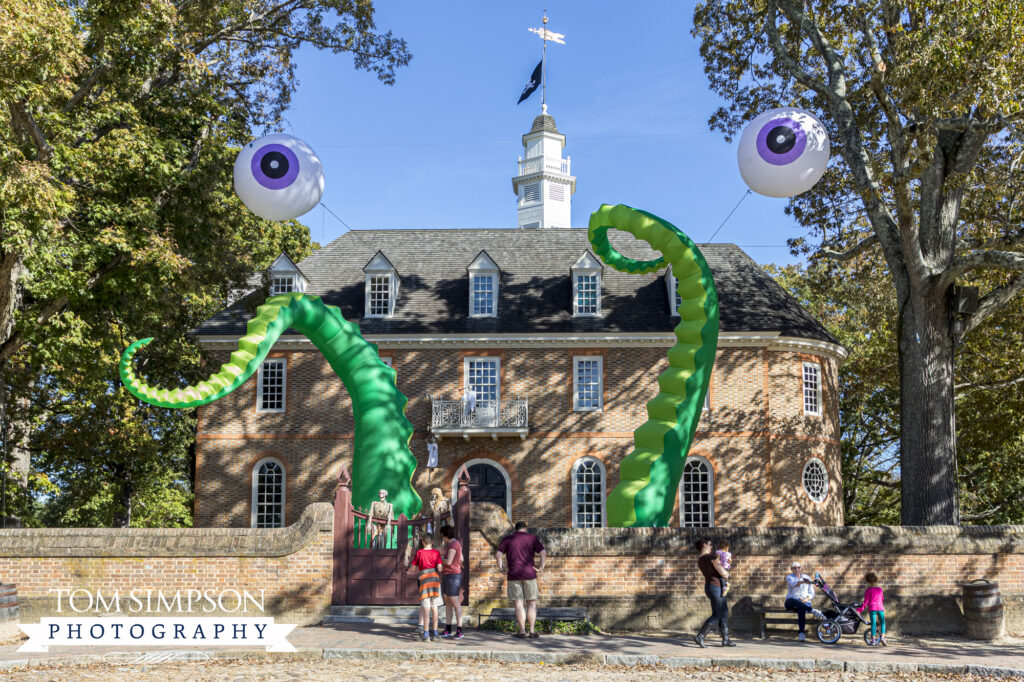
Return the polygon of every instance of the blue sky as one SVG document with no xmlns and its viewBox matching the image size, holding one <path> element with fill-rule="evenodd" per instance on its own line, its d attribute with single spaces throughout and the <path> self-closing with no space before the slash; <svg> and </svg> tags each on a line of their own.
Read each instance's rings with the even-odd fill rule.
<svg viewBox="0 0 1024 682">
<path fill-rule="evenodd" d="M 550 30 L 566 34 L 566 45 L 548 45 L 548 106 L 563 135 L 578 183 L 573 199 L 572 227 L 583 227 L 600 203 L 624 203 L 655 213 L 682 228 L 697 242 L 706 242 L 747 190 L 736 167 L 736 147 L 708 129 L 706 121 L 719 102 L 708 89 L 696 43 L 690 36 L 692 2 L 432 2 L 377 0 L 376 26 L 406 39 L 414 58 L 390 87 L 353 68 L 350 57 L 304 49 L 297 57 L 299 85 L 283 130 L 308 141 L 323 162 L 327 182 L 323 202 L 353 229 L 516 227 L 516 205 L 511 183 L 522 148 L 521 137 L 540 110 L 540 91 L 519 106 L 515 103 L 541 53 L 541 40 L 526 29 L 539 26 L 546 5 Z M 748 195 L 714 240 L 740 244 L 757 262 L 792 262 L 784 241 L 802 230 L 783 213 L 785 200 Z M 347 229 L 319 206 L 302 218 L 316 240 L 327 243 Z"/>
</svg>

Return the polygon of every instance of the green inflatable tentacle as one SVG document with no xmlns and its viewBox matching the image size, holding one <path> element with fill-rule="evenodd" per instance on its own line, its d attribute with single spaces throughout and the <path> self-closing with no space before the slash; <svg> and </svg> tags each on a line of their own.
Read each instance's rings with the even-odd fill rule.
<svg viewBox="0 0 1024 682">
<path fill-rule="evenodd" d="M 123 352 L 120 363 L 121 380 L 133 395 L 147 403 L 170 408 L 190 408 L 210 403 L 235 390 L 256 372 L 278 338 L 291 327 L 308 337 L 323 354 L 351 395 L 354 420 L 352 475 L 354 505 L 366 509 L 377 500 L 379 489 L 386 489 L 396 517 L 403 512 L 409 519 L 420 511 L 423 502 L 410 484 L 417 462 L 408 446 L 414 429 L 405 415 L 407 399 L 396 387 L 394 370 L 381 363 L 376 347 L 363 339 L 358 326 L 344 319 L 338 307 L 325 305 L 319 297 L 294 292 L 268 298 L 247 325 L 247 333 L 241 339 L 229 362 L 208 379 L 183 389 L 158 389 L 141 383 L 134 373 L 132 358 L 139 349 L 151 342 L 152 338 L 136 341 Z"/>
<path fill-rule="evenodd" d="M 718 300 L 712 274 L 703 256 L 691 240 L 675 226 L 651 214 L 622 205 L 603 206 L 590 217 L 588 236 L 598 256 L 616 270 L 638 274 L 649 273 L 671 263 L 681 301 L 679 312 L 681 320 L 674 331 L 678 342 L 668 351 L 669 367 L 658 378 L 660 393 L 647 404 L 649 420 L 634 432 L 634 449 L 620 464 L 620 481 L 607 500 L 608 526 L 667 526 L 670 522 L 680 476 L 702 410 L 717 346 L 718 330 Z M 662 253 L 662 257 L 647 261 L 632 260 L 617 252 L 608 241 L 609 228 L 628 232 Z"/>
</svg>

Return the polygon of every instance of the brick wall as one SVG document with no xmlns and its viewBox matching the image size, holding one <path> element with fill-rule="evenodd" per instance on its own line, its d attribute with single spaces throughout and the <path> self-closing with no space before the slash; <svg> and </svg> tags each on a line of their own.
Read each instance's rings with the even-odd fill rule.
<svg viewBox="0 0 1024 682">
<path fill-rule="evenodd" d="M 57 615 L 53 589 L 121 590 L 151 590 L 226 589 L 264 591 L 267 613 L 282 622 L 313 624 L 319 622 L 329 605 L 331 591 L 333 510 L 328 504 L 310 506 L 291 527 L 279 529 L 13 529 L 0 531 L 0 580 L 17 583 L 22 622 L 35 622 L 42 616 Z M 1006 605 L 1007 631 L 1024 635 L 1024 526 L 1008 527 L 869 528 L 861 527 L 788 528 L 714 528 L 711 538 L 731 538 L 734 562 L 730 603 L 734 628 L 751 629 L 750 608 L 753 603 L 780 604 L 785 594 L 784 576 L 792 559 L 800 558 L 807 573 L 821 571 L 843 600 L 861 597 L 863 575 L 868 569 L 877 572 L 886 595 L 887 620 L 894 631 L 907 634 L 964 632 L 960 598 L 963 583 L 978 577 L 997 580 Z M 540 579 L 541 605 L 583 605 L 593 620 L 606 629 L 694 629 L 709 614 L 692 548 L 694 540 L 708 529 L 582 529 L 552 528 L 536 530 L 550 553 L 548 568 Z M 507 518 L 492 505 L 478 504 L 474 506 L 470 547 L 471 607 L 484 612 L 504 602 L 504 577 L 495 570 L 494 548 L 509 527 Z"/>
<path fill-rule="evenodd" d="M 856 527 L 803 528 L 627 529 L 542 529 L 535 531 L 549 551 L 548 569 L 540 576 L 541 605 L 587 606 L 591 619 L 607 629 L 695 629 L 710 613 L 692 544 L 700 536 L 731 539 L 734 561 L 730 591 L 731 623 L 739 629 L 753 629 L 752 604 L 781 607 L 786 591 L 785 577 L 794 558 L 801 560 L 805 574 L 821 573 L 843 601 L 858 601 L 863 597 L 865 572 L 876 571 L 884 590 L 888 627 L 903 634 L 963 633 L 962 584 L 978 577 L 996 580 L 1004 597 L 1007 631 L 1024 635 L 1024 526 L 1002 527 L 876 528 Z M 483 612 L 504 603 L 505 582 L 494 561 L 494 548 L 503 533 L 478 529 L 471 534 L 471 605 Z M 826 601 L 819 591 L 816 605 L 824 609 Z"/>
<path fill-rule="evenodd" d="M 264 613 L 248 612 L 249 616 L 274 616 L 280 623 L 318 624 L 330 602 L 331 590 L 333 507 L 327 503 L 308 507 L 294 525 L 280 529 L 16 529 L 0 531 L 0 576 L 5 583 L 17 583 L 21 622 L 37 622 L 41 616 L 58 615 L 55 589 L 100 591 L 107 600 L 116 589 L 125 603 L 131 589 L 161 591 L 171 599 L 177 590 L 248 590 L 252 595 L 264 594 Z M 99 615 L 69 613 L 65 595 L 61 615 Z M 225 607 L 233 609 L 230 595 L 226 597 Z M 217 611 L 197 615 L 207 616 L 224 615 Z"/>
<path fill-rule="evenodd" d="M 571 525 L 571 468 L 585 454 L 601 460 L 606 470 L 606 492 L 618 483 L 618 463 L 632 449 L 633 431 L 647 419 L 645 403 L 657 393 L 657 377 L 667 366 L 666 347 L 639 346 L 577 349 L 572 347 L 483 349 L 430 348 L 381 348 L 381 355 L 391 357 L 399 390 L 408 397 L 407 415 L 416 430 L 409 446 L 420 461 L 413 483 L 423 498 L 435 484 L 449 491 L 460 464 L 477 458 L 497 462 L 509 474 L 511 515 L 539 526 Z M 708 459 L 714 471 L 715 525 L 830 525 L 842 523 L 836 368 L 834 359 L 755 347 L 727 348 L 719 349 L 710 390 L 710 411 L 704 412 L 691 453 Z M 242 527 L 251 525 L 252 468 L 264 457 L 275 457 L 286 471 L 286 525 L 308 504 L 330 500 L 340 465 L 350 463 L 353 425 L 349 395 L 318 350 L 272 352 L 272 356 L 287 358 L 286 412 L 257 413 L 255 379 L 221 400 L 200 408 L 197 441 L 195 516 L 197 526 Z M 501 358 L 501 396 L 529 398 L 529 432 L 526 438 L 442 438 L 438 470 L 424 469 L 431 407 L 428 397 L 462 397 L 464 357 L 471 354 Z M 603 356 L 603 410 L 595 412 L 572 411 L 572 357 L 586 354 Z M 802 362 L 820 362 L 823 374 L 823 415 L 818 417 L 803 416 Z M 821 503 L 812 503 L 801 487 L 802 466 L 813 456 L 825 462 L 830 481 L 828 497 Z M 673 523 L 678 523 L 678 501 Z"/>
</svg>

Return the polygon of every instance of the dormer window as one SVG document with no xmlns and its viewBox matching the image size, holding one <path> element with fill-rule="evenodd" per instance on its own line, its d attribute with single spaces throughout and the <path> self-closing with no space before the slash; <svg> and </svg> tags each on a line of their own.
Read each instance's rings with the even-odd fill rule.
<svg viewBox="0 0 1024 682">
<path fill-rule="evenodd" d="M 485 251 L 481 251 L 468 268 L 469 276 L 469 317 L 497 317 L 497 309 L 499 278 L 499 271 L 497 266 Z"/>
<path fill-rule="evenodd" d="M 601 315 L 601 281 L 602 267 L 600 263 L 589 251 L 585 251 L 572 267 L 573 307 L 573 315 L 578 317 L 597 316 Z"/>
<path fill-rule="evenodd" d="M 296 291 L 295 280 L 295 275 L 291 274 L 285 275 L 273 275 L 271 285 L 271 295 L 276 295 L 288 293 Z"/>
<path fill-rule="evenodd" d="M 379 250 L 372 260 L 363 268 L 366 275 L 365 286 L 365 316 L 370 318 L 381 317 L 391 317 L 394 312 L 399 282 L 396 269 Z"/>
<path fill-rule="evenodd" d="M 681 297 L 677 291 L 678 281 L 674 275 L 671 264 L 667 270 L 665 278 L 666 282 L 668 301 L 671 316 L 675 317 L 679 317 L 679 308 L 681 304 Z"/>
<path fill-rule="evenodd" d="M 269 269 L 270 289 L 269 293 L 272 296 L 294 292 L 305 292 L 308 282 L 298 267 L 287 254 L 282 253 L 275 260 Z"/>
</svg>

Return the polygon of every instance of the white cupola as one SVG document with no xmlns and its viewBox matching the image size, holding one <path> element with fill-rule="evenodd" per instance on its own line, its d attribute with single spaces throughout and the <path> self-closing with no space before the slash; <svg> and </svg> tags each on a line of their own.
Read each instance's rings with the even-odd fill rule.
<svg viewBox="0 0 1024 682">
<path fill-rule="evenodd" d="M 563 158 L 562 154 L 565 144 L 565 136 L 558 131 L 553 117 L 547 114 L 547 104 L 542 106 L 542 114 L 535 118 L 530 131 L 522 137 L 525 153 L 518 161 L 519 174 L 512 179 L 513 188 L 518 198 L 518 226 L 522 228 L 571 228 L 571 196 L 575 190 L 575 177 L 570 174 L 570 157 Z"/>
</svg>

